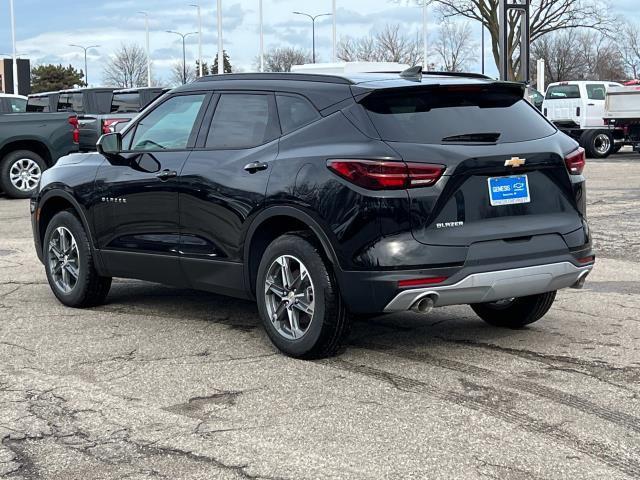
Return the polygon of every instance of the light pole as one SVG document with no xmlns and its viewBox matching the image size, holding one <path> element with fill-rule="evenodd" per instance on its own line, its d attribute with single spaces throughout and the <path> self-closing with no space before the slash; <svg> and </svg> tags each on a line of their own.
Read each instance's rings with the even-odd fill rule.
<svg viewBox="0 0 640 480">
<path fill-rule="evenodd" d="M 85 46 L 74 44 L 69 44 L 70 47 L 75 47 L 84 50 L 84 59 L 85 71 L 84 69 L 85 81 L 86 85 L 89 86 L 88 77 L 87 55 L 87 51 L 92 48 L 97 48 L 101 46 L 99 45 L 95 45 Z"/>
<path fill-rule="evenodd" d="M 15 23 L 14 4 L 13 0 L 10 0 L 10 15 L 11 19 L 12 39 L 12 60 L 13 82 L 13 93 L 17 95 L 19 92 L 18 75 L 16 46 Z"/>
<path fill-rule="evenodd" d="M 259 0 L 259 19 L 260 41 L 260 72 L 264 72 L 264 43 L 263 20 L 263 0 Z"/>
<path fill-rule="evenodd" d="M 481 64 L 481 72 L 484 76 L 485 72 L 485 27 L 483 22 L 481 22 L 481 57 L 482 55 Z"/>
<path fill-rule="evenodd" d="M 423 70 L 427 71 L 429 70 L 427 56 L 428 58 L 428 53 L 427 48 L 428 50 L 427 25 L 427 0 L 423 0 L 423 9 L 422 7 L 423 13 Z"/>
<path fill-rule="evenodd" d="M 197 34 L 197 32 L 191 32 L 184 34 L 181 33 L 176 31 L 167 30 L 166 32 L 168 33 L 172 33 L 178 35 L 182 38 L 183 56 L 183 85 L 186 84 L 187 80 L 186 69 L 186 45 L 185 41 L 187 36 Z"/>
<path fill-rule="evenodd" d="M 337 59 L 337 29 L 336 0 L 332 0 L 332 4 L 332 45 L 333 49 L 332 62 L 335 63 Z"/>
<path fill-rule="evenodd" d="M 325 16 L 331 16 L 331 13 L 319 14 L 314 16 L 307 13 L 295 11 L 293 13 L 298 15 L 302 15 L 307 17 L 311 19 L 312 23 L 312 63 L 316 63 L 315 46 L 315 23 L 316 19 Z"/>
<path fill-rule="evenodd" d="M 222 0 L 217 0 L 217 14 L 218 54 L 218 71 L 217 73 L 221 75 L 224 74 L 224 53 L 223 42 L 222 19 Z"/>
<path fill-rule="evenodd" d="M 201 12 L 201 8 L 199 4 L 190 4 L 190 6 L 197 8 L 198 22 L 199 47 L 199 77 L 203 77 L 203 70 L 202 47 L 202 25 Z"/>
<path fill-rule="evenodd" d="M 144 11 L 137 12 L 145 16 L 146 43 L 147 68 L 147 73 L 148 87 L 151 87 L 151 67 L 150 52 L 149 29 L 149 21 L 148 12 Z"/>
</svg>

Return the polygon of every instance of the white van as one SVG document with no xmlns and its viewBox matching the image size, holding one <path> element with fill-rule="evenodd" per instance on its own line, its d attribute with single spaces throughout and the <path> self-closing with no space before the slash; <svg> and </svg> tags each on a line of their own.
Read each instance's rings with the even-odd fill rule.
<svg viewBox="0 0 640 480">
<path fill-rule="evenodd" d="M 622 86 L 618 83 L 602 81 L 570 81 L 550 84 L 547 89 L 542 109 L 544 115 L 562 131 L 577 140 L 586 151 L 588 156 L 595 158 L 604 158 L 614 151 L 615 147 L 612 137 L 604 121 L 606 94 L 609 88 Z"/>
</svg>

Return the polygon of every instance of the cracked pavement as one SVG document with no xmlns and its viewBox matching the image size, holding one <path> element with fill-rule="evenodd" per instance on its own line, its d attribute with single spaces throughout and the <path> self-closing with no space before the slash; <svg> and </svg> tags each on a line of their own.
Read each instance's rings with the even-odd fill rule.
<svg viewBox="0 0 640 480">
<path fill-rule="evenodd" d="M 597 266 L 583 291 L 563 291 L 546 319 L 522 331 L 497 330 L 482 323 L 467 306 L 438 309 L 425 318 L 411 313 L 356 322 L 347 349 L 336 358 L 313 362 L 291 360 L 275 352 L 259 324 L 256 307 L 250 302 L 129 280 L 116 280 L 105 306 L 82 311 L 64 308 L 52 296 L 32 245 L 27 202 L 0 198 L 0 477 L 11 479 L 438 479 L 621 479 L 640 476 L 640 155 L 626 154 L 588 163 L 589 215 L 599 257 Z"/>
</svg>

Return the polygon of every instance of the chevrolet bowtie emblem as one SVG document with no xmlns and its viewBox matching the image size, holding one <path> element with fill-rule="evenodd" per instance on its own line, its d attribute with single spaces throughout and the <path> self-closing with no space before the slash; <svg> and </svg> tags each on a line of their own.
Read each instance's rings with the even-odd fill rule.
<svg viewBox="0 0 640 480">
<path fill-rule="evenodd" d="M 505 161 L 505 167 L 512 167 L 514 168 L 519 167 L 525 165 L 526 161 L 526 159 L 522 159 L 518 157 L 513 157 L 510 159 Z"/>
</svg>

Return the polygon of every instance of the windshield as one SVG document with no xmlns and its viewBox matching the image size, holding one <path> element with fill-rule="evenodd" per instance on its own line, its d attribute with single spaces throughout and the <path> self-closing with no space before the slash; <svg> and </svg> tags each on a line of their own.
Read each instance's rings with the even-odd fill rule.
<svg viewBox="0 0 640 480">
<path fill-rule="evenodd" d="M 577 85 L 555 85 L 549 87 L 546 93 L 545 100 L 562 99 L 579 99 L 581 98 L 579 86 Z"/>
<path fill-rule="evenodd" d="M 555 128 L 541 116 L 535 108 L 523 98 L 521 89 L 510 86 L 463 86 L 459 87 L 439 87 L 415 88 L 389 91 L 381 90 L 373 93 L 360 102 L 368 112 L 383 140 L 400 142 L 434 144 L 469 143 L 510 143 L 532 140 L 546 137 L 556 132 Z"/>
</svg>

